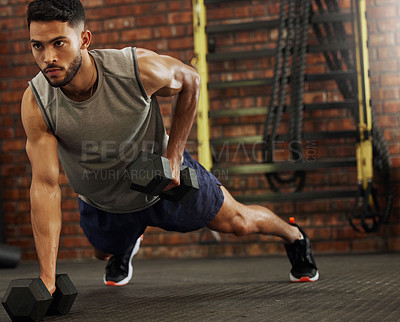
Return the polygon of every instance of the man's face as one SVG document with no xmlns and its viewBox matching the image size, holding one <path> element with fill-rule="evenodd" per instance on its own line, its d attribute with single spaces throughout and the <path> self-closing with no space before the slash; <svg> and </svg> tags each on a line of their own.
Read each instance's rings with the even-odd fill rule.
<svg viewBox="0 0 400 322">
<path fill-rule="evenodd" d="M 72 80 L 80 68 L 82 60 L 81 51 L 81 28 L 71 28 L 67 23 L 57 21 L 45 22 L 40 22 L 32 21 L 30 27 L 30 39 L 33 56 L 38 66 L 52 87 L 60 87 L 68 85 Z"/>
</svg>

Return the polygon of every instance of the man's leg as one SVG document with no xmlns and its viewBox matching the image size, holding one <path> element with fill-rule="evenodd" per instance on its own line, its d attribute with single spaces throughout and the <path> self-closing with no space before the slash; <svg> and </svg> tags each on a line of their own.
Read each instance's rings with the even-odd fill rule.
<svg viewBox="0 0 400 322">
<path fill-rule="evenodd" d="M 95 248 L 94 249 L 94 254 L 97 259 L 105 261 L 105 260 L 109 260 L 111 258 L 112 254 L 108 254 L 101 251 Z"/>
<path fill-rule="evenodd" d="M 104 281 L 105 284 L 111 286 L 119 286 L 126 285 L 131 279 L 133 275 L 133 267 L 132 260 L 139 250 L 140 246 L 143 236 L 140 236 L 132 246 L 122 255 L 113 255 L 111 256 L 96 249 L 95 250 L 95 256 L 97 250 L 98 259 L 103 259 L 103 258 L 108 260 L 105 270 Z"/>
<path fill-rule="evenodd" d="M 208 228 L 223 233 L 232 233 L 239 236 L 257 233 L 281 237 L 286 244 L 291 244 L 297 239 L 301 239 L 301 234 L 298 228 L 287 223 L 278 217 L 278 216 L 268 209 L 264 207 L 256 205 L 245 205 L 237 202 L 225 188 L 221 186 L 224 196 L 224 202 L 220 210 L 217 214 L 213 221 L 208 224 Z"/>
<path fill-rule="evenodd" d="M 224 197 L 224 202 L 222 206 L 214 219 L 208 224 L 208 228 L 223 233 L 232 233 L 241 236 L 256 233 L 281 237 L 285 244 L 285 248 L 290 262 L 292 266 L 290 273 L 290 280 L 294 282 L 307 282 L 319 280 L 319 273 L 312 255 L 310 242 L 306 233 L 293 223 L 289 224 L 285 222 L 267 208 L 255 205 L 246 206 L 236 201 L 224 187 L 221 187 Z"/>
<path fill-rule="evenodd" d="M 129 214 L 117 214 L 105 212 L 86 203 L 81 199 L 79 199 L 80 219 L 81 226 L 87 238 L 94 248 L 94 254 L 97 259 L 108 261 L 106 267 L 103 281 L 107 285 L 125 285 L 132 278 L 133 272 L 132 260 L 138 251 L 142 240 L 142 235 L 147 227 L 135 221 L 136 216 Z"/>
</svg>

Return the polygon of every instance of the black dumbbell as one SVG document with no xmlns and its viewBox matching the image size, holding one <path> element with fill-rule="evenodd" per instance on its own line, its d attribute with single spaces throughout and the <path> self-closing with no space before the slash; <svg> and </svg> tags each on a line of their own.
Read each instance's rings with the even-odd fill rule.
<svg viewBox="0 0 400 322">
<path fill-rule="evenodd" d="M 131 181 L 131 189 L 156 196 L 159 195 L 161 198 L 181 203 L 185 202 L 193 196 L 199 189 L 197 177 L 195 170 L 186 166 L 181 166 L 180 171 L 180 186 L 164 192 L 165 187 L 172 181 L 172 175 L 168 158 L 145 152 L 141 152 L 136 160 L 129 166 L 128 171 Z"/>
<path fill-rule="evenodd" d="M 168 158 L 145 152 L 140 152 L 138 158 L 130 165 L 128 170 L 131 181 L 131 189 L 145 193 L 155 195 L 159 195 L 172 180 L 172 174 Z"/>
<path fill-rule="evenodd" d="M 45 316 L 50 306 L 53 299 L 42 280 L 38 278 L 34 279 L 20 279 L 11 281 L 11 282 L 2 300 L 2 303 L 12 321 L 41 321 Z"/>
<path fill-rule="evenodd" d="M 167 191 L 162 192 L 160 195 L 161 198 L 181 203 L 183 203 L 190 199 L 199 189 L 198 179 L 195 170 L 187 166 L 181 166 L 180 171 L 180 185 Z"/>
<path fill-rule="evenodd" d="M 47 312 L 47 315 L 64 315 L 68 314 L 78 294 L 78 292 L 74 285 L 67 274 L 56 274 L 56 290 L 53 294 L 53 300 Z"/>
<path fill-rule="evenodd" d="M 42 321 L 46 315 L 61 314 L 68 314 L 78 293 L 67 274 L 61 274 L 56 276 L 56 290 L 52 297 L 42 280 L 40 278 L 30 279 L 18 279 L 11 282 L 2 300 L 2 303 L 12 321 Z"/>
</svg>

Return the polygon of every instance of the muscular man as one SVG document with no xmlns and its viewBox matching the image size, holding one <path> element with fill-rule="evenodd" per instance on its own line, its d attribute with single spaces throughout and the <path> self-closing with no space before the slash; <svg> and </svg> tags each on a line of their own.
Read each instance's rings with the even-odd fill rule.
<svg viewBox="0 0 400 322">
<path fill-rule="evenodd" d="M 97 258 L 108 260 L 103 281 L 109 285 L 125 285 L 132 276 L 132 258 L 139 248 L 140 238 L 148 225 L 172 231 L 187 232 L 207 227 L 222 233 L 232 233 L 240 236 L 254 233 L 278 236 L 283 240 L 292 266 L 290 277 L 291 281 L 316 281 L 319 276 L 311 251 L 309 239 L 295 224 L 288 224 L 266 208 L 254 205 L 249 206 L 238 203 L 212 174 L 207 171 L 185 151 L 185 145 L 195 117 L 199 94 L 199 76 L 194 69 L 171 57 L 159 55 L 149 50 L 128 47 L 121 50 L 88 50 L 92 37 L 91 31 L 85 29 L 85 12 L 79 0 L 35 0 L 28 5 L 27 15 L 32 53 L 40 71 L 29 83 L 22 100 L 22 119 L 27 138 L 26 150 L 32 166 L 31 203 L 31 218 L 36 248 L 40 265 L 40 276 L 51 293 L 55 290 L 56 261 L 62 220 L 61 211 L 61 193 L 58 181 L 60 160 L 72 188 L 78 194 L 82 229 L 93 246 Z M 179 169 L 182 162 L 196 170 L 200 189 L 188 203 L 180 204 L 131 190 L 129 180 L 124 172 L 141 150 L 164 156 L 169 159 L 174 181 L 165 189 L 180 185 Z M 169 137 L 167 136 L 157 102 L 156 96 L 174 96 L 173 116 Z"/>
</svg>

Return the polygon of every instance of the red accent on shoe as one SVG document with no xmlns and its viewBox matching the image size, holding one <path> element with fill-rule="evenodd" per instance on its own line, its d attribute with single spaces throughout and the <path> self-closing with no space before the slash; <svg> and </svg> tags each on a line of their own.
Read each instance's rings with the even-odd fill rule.
<svg viewBox="0 0 400 322">
<path fill-rule="evenodd" d="M 105 284 L 109 286 L 117 286 L 117 284 L 116 283 L 111 281 L 107 281 Z"/>
<path fill-rule="evenodd" d="M 308 277 L 302 277 L 296 282 L 312 282 L 310 278 Z"/>
<path fill-rule="evenodd" d="M 291 280 L 291 282 L 297 283 L 306 282 L 314 282 L 317 280 L 314 280 L 309 277 L 304 276 L 306 277 L 302 277 L 299 279 L 295 280 Z"/>
<path fill-rule="evenodd" d="M 289 220 L 290 224 L 294 224 L 295 222 L 295 218 L 294 217 L 290 217 Z"/>
<path fill-rule="evenodd" d="M 123 286 L 127 284 L 128 283 L 123 284 L 119 284 L 115 282 L 111 281 L 107 281 L 105 284 L 105 285 L 110 286 Z"/>
</svg>

